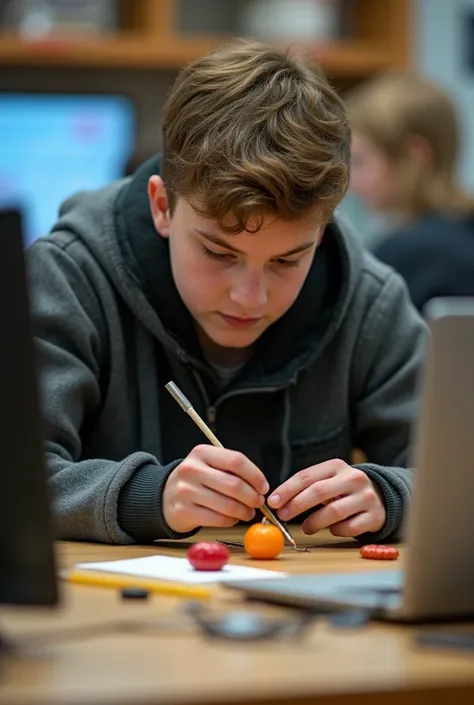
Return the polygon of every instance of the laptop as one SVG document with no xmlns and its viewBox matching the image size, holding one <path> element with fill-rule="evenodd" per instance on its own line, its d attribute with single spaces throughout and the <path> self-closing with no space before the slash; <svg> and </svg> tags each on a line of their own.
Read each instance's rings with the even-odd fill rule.
<svg viewBox="0 0 474 705">
<path fill-rule="evenodd" d="M 356 573 L 294 575 L 277 581 L 270 580 L 227 582 L 227 586 L 243 592 L 250 598 L 325 611 L 360 609 L 368 610 L 372 618 L 405 622 L 432 622 L 474 617 L 474 299 L 439 299 L 431 301 L 424 311 L 431 333 L 428 355 L 421 377 L 421 406 L 419 419 L 413 430 L 411 466 L 417 469 L 410 513 L 405 528 L 406 550 L 404 558 L 404 570 L 394 569 Z"/>
<path fill-rule="evenodd" d="M 0 604 L 39 605 L 56 605 L 58 598 L 50 507 L 43 453 L 34 356 L 24 258 L 24 232 L 21 214 L 18 209 L 2 209 L 0 213 L 0 468 L 1 475 L 0 508 Z"/>
</svg>

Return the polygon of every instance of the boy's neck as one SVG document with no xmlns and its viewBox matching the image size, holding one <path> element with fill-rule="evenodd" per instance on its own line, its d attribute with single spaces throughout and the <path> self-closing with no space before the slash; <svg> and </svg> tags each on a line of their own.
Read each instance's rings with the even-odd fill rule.
<svg viewBox="0 0 474 705">
<path fill-rule="evenodd" d="M 235 368 L 241 366 L 251 357 L 252 351 L 252 347 L 246 348 L 228 348 L 220 346 L 210 339 L 203 330 L 198 328 L 198 337 L 204 357 L 210 363 L 222 367 Z"/>
</svg>

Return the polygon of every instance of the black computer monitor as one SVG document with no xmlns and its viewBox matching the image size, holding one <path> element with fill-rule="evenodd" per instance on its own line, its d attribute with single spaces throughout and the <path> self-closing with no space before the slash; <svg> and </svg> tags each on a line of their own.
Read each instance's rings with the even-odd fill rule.
<svg viewBox="0 0 474 705">
<path fill-rule="evenodd" d="M 41 605 L 54 605 L 57 601 L 57 586 L 52 529 L 40 426 L 34 358 L 34 346 L 31 329 L 24 256 L 21 214 L 16 210 L 0 210 L 0 604 Z"/>
</svg>

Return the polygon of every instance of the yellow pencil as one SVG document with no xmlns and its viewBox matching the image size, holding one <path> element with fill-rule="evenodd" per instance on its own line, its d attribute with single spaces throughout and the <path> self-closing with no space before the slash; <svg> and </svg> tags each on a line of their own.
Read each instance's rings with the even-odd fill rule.
<svg viewBox="0 0 474 705">
<path fill-rule="evenodd" d="M 178 597 L 198 599 L 206 599 L 210 597 L 212 593 L 212 589 L 202 586 L 192 586 L 169 582 L 139 578 L 130 578 L 119 575 L 107 575 L 100 573 L 92 573 L 77 571 L 74 570 L 62 576 L 65 581 L 75 584 L 101 588 L 119 589 L 134 588 L 141 588 L 151 592 L 173 597 Z"/>
</svg>

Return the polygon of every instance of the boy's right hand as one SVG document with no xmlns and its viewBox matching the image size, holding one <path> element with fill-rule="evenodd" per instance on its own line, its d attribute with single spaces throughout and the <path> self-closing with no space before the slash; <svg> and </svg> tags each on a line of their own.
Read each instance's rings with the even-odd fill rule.
<svg viewBox="0 0 474 705">
<path fill-rule="evenodd" d="M 269 490 L 268 482 L 260 469 L 245 456 L 239 452 L 204 444 L 195 447 L 183 461 L 170 473 L 164 488 L 162 502 L 164 518 L 170 528 L 177 533 L 186 533 L 198 527 L 232 527 L 240 521 L 249 521 L 254 517 L 256 508 L 264 504 L 264 496 Z"/>
</svg>

